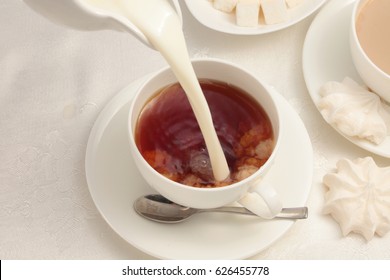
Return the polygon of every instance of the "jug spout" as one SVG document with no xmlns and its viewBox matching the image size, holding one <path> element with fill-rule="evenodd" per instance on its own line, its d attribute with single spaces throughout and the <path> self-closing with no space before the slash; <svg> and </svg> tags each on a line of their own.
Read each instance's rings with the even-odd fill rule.
<svg viewBox="0 0 390 280">
<path fill-rule="evenodd" d="M 78 30 L 91 31 L 101 30 L 110 29 L 108 30 L 125 31 L 131 33 L 142 42 L 149 47 L 154 48 L 149 41 L 140 30 L 129 21 L 125 22 L 119 20 L 111 15 L 106 15 L 93 9 L 92 9 L 81 0 L 23 0 L 32 10 L 46 18 L 52 22 Z M 178 0 L 171 0 L 172 6 L 176 11 L 182 24 L 182 16 Z"/>
</svg>

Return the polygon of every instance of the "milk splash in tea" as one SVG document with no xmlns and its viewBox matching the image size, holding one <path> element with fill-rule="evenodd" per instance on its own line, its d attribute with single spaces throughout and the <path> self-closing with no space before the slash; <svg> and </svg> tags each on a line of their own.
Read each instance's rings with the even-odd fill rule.
<svg viewBox="0 0 390 280">
<path fill-rule="evenodd" d="M 213 125 L 213 122 L 209 108 L 198 81 L 189 58 L 187 48 L 179 19 L 175 11 L 167 0 L 83 0 L 85 3 L 100 9 L 118 14 L 127 18 L 144 33 L 146 37 L 157 50 L 164 56 L 184 90 L 188 98 L 206 143 L 208 153 L 213 173 L 216 180 L 221 181 L 229 177 L 229 168 L 224 153 Z"/>
<path fill-rule="evenodd" d="M 263 107 L 248 93 L 241 89 L 224 82 L 206 79 L 201 79 L 200 83 L 213 117 L 214 123 L 231 171 L 230 178 L 221 182 L 215 182 L 210 166 L 205 163 L 205 144 L 194 114 L 181 86 L 177 83 L 172 84 L 160 90 L 153 96 L 142 110 L 135 129 L 134 138 L 138 149 L 146 161 L 158 172 L 171 180 L 190 186 L 202 188 L 209 188 L 220 187 L 233 184 L 246 178 L 258 171 L 268 160 L 274 149 L 274 137 L 272 124 Z"/>
</svg>

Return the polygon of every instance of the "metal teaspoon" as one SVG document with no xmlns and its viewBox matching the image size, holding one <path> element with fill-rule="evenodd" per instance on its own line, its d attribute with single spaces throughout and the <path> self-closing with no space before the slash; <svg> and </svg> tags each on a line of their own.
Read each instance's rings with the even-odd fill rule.
<svg viewBox="0 0 390 280">
<path fill-rule="evenodd" d="M 177 223 L 186 220 L 194 214 L 204 212 L 223 212 L 257 216 L 255 214 L 243 207 L 226 206 L 212 209 L 198 209 L 182 206 L 173 202 L 158 194 L 152 194 L 139 197 L 134 203 L 134 209 L 139 215 L 150 220 L 163 223 Z M 274 218 L 285 219 L 306 219 L 308 216 L 308 207 L 298 207 L 296 208 L 283 208 L 281 212 Z"/>
</svg>

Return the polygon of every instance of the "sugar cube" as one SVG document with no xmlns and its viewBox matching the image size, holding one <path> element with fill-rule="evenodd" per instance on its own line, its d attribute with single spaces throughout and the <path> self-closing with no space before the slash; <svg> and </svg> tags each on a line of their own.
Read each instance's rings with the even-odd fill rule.
<svg viewBox="0 0 390 280">
<path fill-rule="evenodd" d="M 285 0 L 288 7 L 289 8 L 293 8 L 303 3 L 305 1 L 303 0 Z"/>
<path fill-rule="evenodd" d="M 288 18 L 288 12 L 285 0 L 261 0 L 261 6 L 266 24 L 275 24 L 283 22 L 287 20 Z"/>
<path fill-rule="evenodd" d="M 260 4 L 259 0 L 239 0 L 236 7 L 236 22 L 238 26 L 249 27 L 256 27 L 258 24 L 259 12 L 260 8 Z"/>
<path fill-rule="evenodd" d="M 233 11 L 237 4 L 238 0 L 214 0 L 213 4 L 214 8 L 224 12 L 228 12 L 229 13 Z"/>
</svg>

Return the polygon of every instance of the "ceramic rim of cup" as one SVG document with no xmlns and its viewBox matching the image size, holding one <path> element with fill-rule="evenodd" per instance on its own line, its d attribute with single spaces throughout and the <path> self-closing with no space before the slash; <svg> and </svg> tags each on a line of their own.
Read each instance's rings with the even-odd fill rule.
<svg viewBox="0 0 390 280">
<path fill-rule="evenodd" d="M 138 160 L 141 161 L 143 166 L 144 166 L 163 180 L 178 187 L 184 188 L 197 189 L 197 191 L 206 192 L 214 192 L 221 191 L 228 188 L 234 188 L 238 185 L 247 184 L 255 177 L 265 170 L 269 169 L 273 163 L 280 145 L 280 140 L 282 136 L 282 128 L 283 126 L 281 122 L 280 111 L 272 94 L 265 84 L 251 73 L 238 65 L 224 60 L 212 58 L 205 59 L 194 59 L 190 61 L 194 64 L 203 63 L 215 63 L 234 68 L 237 71 L 239 71 L 253 79 L 266 91 L 276 111 L 278 128 L 278 132 L 274 147 L 270 157 L 268 159 L 257 171 L 246 178 L 232 184 L 220 187 L 200 188 L 183 184 L 169 179 L 161 174 L 152 167 L 148 163 L 137 148 L 135 152 Z M 152 80 L 170 70 L 169 65 L 159 70 L 150 76 L 139 88 L 131 104 L 129 112 L 128 120 L 132 121 L 132 113 L 136 98 L 143 87 Z M 134 136 L 134 130 L 131 122 L 129 125 L 130 129 L 128 129 L 129 139 L 134 147 L 137 147 Z M 272 127 L 275 135 L 274 124 Z"/>
</svg>

